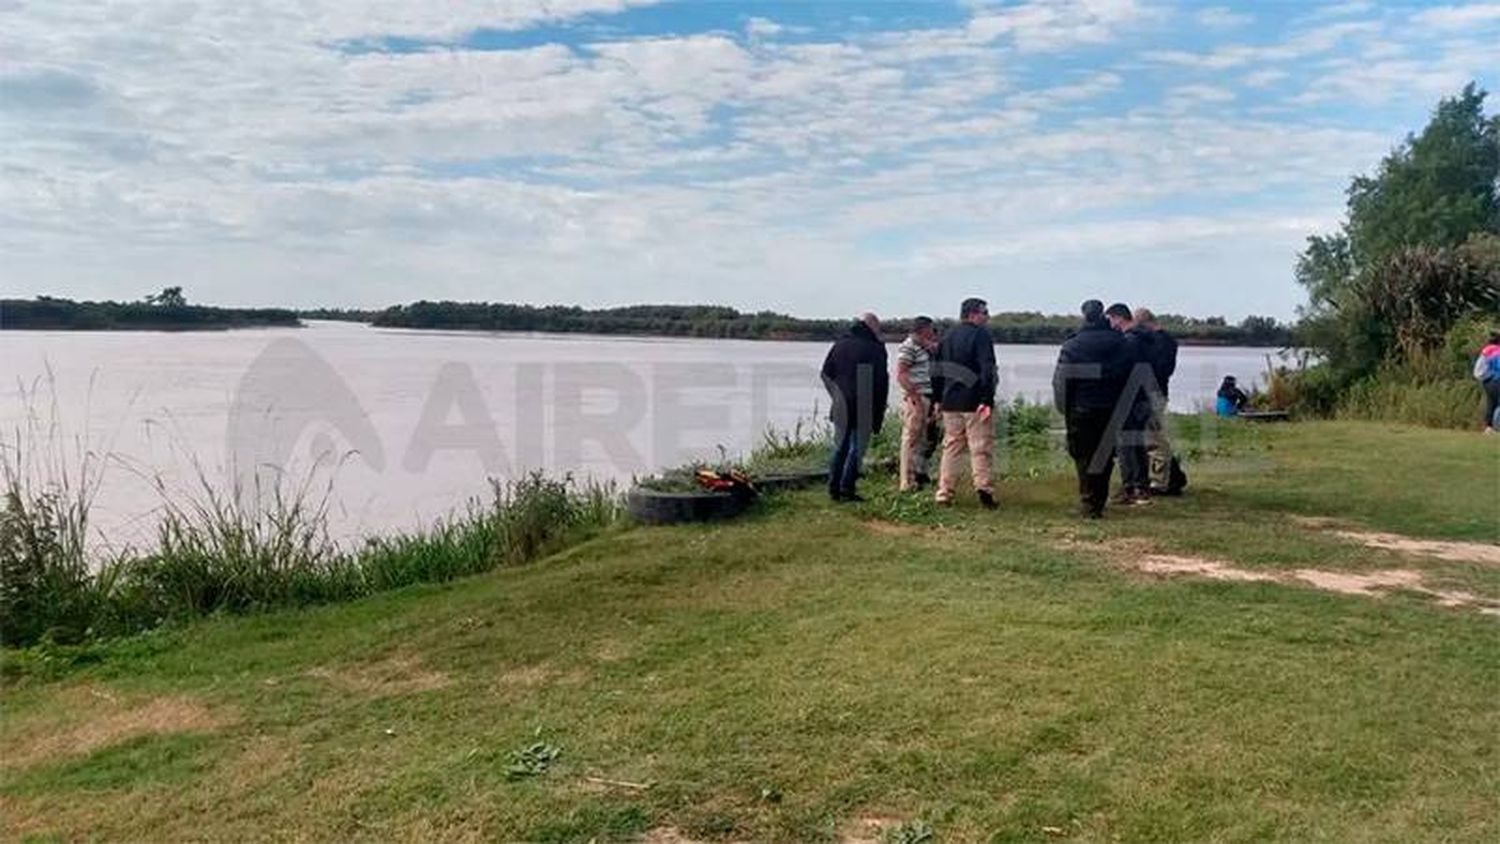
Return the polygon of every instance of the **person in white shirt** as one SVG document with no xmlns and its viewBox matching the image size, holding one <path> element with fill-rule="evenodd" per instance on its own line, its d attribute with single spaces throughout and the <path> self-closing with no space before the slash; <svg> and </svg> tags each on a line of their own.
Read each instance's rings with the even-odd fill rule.
<svg viewBox="0 0 1500 844">
<path fill-rule="evenodd" d="M 896 379 L 903 394 L 901 409 L 902 432 L 899 471 L 899 488 L 903 491 L 923 488 L 930 482 L 929 463 L 937 445 L 936 430 L 937 414 L 932 395 L 932 363 L 938 340 L 933 318 L 919 315 L 913 320 L 912 331 L 900 345 L 897 352 Z"/>
</svg>

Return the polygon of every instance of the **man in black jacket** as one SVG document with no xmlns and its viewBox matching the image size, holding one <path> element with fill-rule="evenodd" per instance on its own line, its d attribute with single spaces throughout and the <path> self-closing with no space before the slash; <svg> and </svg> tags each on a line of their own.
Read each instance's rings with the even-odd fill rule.
<svg viewBox="0 0 1500 844">
<path fill-rule="evenodd" d="M 982 506 L 989 510 L 998 507 L 993 492 L 992 467 L 994 440 L 993 410 L 997 383 L 997 372 L 993 337 L 988 327 L 989 315 L 986 301 L 971 297 L 960 304 L 960 324 L 946 334 L 940 344 L 933 379 L 933 393 L 942 413 L 944 436 L 936 500 L 940 504 L 951 504 L 960 471 L 960 461 L 965 450 L 969 452 L 973 484 Z"/>
<path fill-rule="evenodd" d="M 863 457 L 872 436 L 880 431 L 885 417 L 889 388 L 887 352 L 880 336 L 880 320 L 872 313 L 864 313 L 831 348 L 822 367 L 821 376 L 830 397 L 830 417 L 834 426 L 834 447 L 830 462 L 829 493 L 834 501 L 861 501 L 855 489 Z"/>
<path fill-rule="evenodd" d="M 1083 514 L 1092 518 L 1102 517 L 1107 503 L 1120 421 L 1114 418 L 1132 362 L 1123 335 L 1113 329 L 1105 319 L 1103 303 L 1090 299 L 1082 305 L 1083 326 L 1062 345 L 1053 381 L 1055 405 L 1066 421 L 1068 451 L 1075 463 Z"/>
<path fill-rule="evenodd" d="M 1146 430 L 1151 494 L 1181 494 L 1172 478 L 1173 457 L 1169 428 L 1169 386 L 1177 365 L 1178 343 L 1172 335 L 1160 327 L 1153 312 L 1146 308 L 1137 308 L 1133 315 L 1135 324 L 1151 334 L 1150 359 L 1154 382 L 1151 386 L 1151 414 Z"/>
</svg>

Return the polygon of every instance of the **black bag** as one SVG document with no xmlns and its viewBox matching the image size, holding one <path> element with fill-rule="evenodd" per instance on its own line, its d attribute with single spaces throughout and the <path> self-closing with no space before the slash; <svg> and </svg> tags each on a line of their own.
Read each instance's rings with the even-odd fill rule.
<svg viewBox="0 0 1500 844">
<path fill-rule="evenodd" d="M 1188 485 L 1188 478 L 1182 467 L 1180 459 L 1174 455 L 1170 462 L 1169 484 L 1166 491 L 1168 496 L 1180 496 Z"/>
</svg>

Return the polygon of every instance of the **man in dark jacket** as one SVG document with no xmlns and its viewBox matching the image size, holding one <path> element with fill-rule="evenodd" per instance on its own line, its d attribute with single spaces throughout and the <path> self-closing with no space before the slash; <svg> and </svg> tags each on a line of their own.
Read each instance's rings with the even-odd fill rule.
<svg viewBox="0 0 1500 844">
<path fill-rule="evenodd" d="M 950 504 L 954 496 L 964 450 L 969 452 L 973 484 L 982 506 L 989 510 L 998 507 L 993 492 L 992 465 L 994 441 L 993 409 L 997 384 L 997 374 L 993 337 L 988 327 L 989 315 L 986 301 L 971 297 L 960 304 L 960 324 L 944 335 L 939 348 L 933 379 L 934 396 L 942 412 L 944 436 L 936 500 L 939 504 Z"/>
<path fill-rule="evenodd" d="M 821 372 L 824 384 L 830 395 L 830 417 L 834 426 L 834 447 L 830 462 L 829 493 L 834 501 L 861 501 L 855 489 L 863 457 L 872 436 L 880 431 L 885 417 L 889 388 L 887 352 L 880 336 L 880 320 L 872 313 L 864 313 L 852 325 L 847 334 L 836 341 L 825 359 Z"/>
<path fill-rule="evenodd" d="M 1124 303 L 1116 303 L 1104 312 L 1112 327 L 1123 335 L 1131 363 L 1121 403 L 1128 403 L 1117 443 L 1122 480 L 1122 488 L 1116 502 L 1131 505 L 1147 505 L 1151 503 L 1150 488 L 1150 469 L 1147 447 L 1149 439 L 1148 430 L 1152 414 L 1155 378 L 1152 367 L 1154 356 L 1154 333 L 1135 322 L 1133 312 Z"/>
<path fill-rule="evenodd" d="M 1151 414 L 1146 428 L 1150 486 L 1151 494 L 1181 494 L 1172 478 L 1173 453 L 1171 449 L 1169 403 L 1169 386 L 1177 365 L 1178 343 L 1172 335 L 1160 327 L 1153 312 L 1146 308 L 1137 308 L 1133 316 L 1135 324 L 1151 334 L 1150 361 L 1154 382 L 1149 385 L 1151 393 Z"/>
<path fill-rule="evenodd" d="M 1131 364 L 1130 353 L 1122 334 L 1114 330 L 1106 320 L 1102 302 L 1090 300 L 1082 305 L 1083 326 L 1062 345 L 1053 381 L 1055 405 L 1066 421 L 1068 451 L 1075 463 L 1083 515 L 1092 518 L 1102 517 L 1107 503 L 1115 455 L 1116 437 L 1120 423 L 1115 417 Z"/>
</svg>

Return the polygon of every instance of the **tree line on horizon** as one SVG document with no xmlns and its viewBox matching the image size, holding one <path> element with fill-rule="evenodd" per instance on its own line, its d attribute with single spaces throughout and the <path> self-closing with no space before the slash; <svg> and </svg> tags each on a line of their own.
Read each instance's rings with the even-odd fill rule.
<svg viewBox="0 0 1500 844">
<path fill-rule="evenodd" d="M 772 311 L 742 312 L 732 307 L 700 305 L 638 305 L 597 309 L 578 307 L 444 301 L 420 301 L 367 314 L 356 312 L 303 312 L 307 318 L 358 318 L 380 327 L 424 329 L 610 334 L 731 339 L 827 341 L 836 338 L 850 326 L 850 320 L 800 318 Z M 1287 346 L 1292 340 L 1292 329 L 1271 317 L 1252 316 L 1235 325 L 1220 317 L 1196 318 L 1164 313 L 1158 317 L 1163 326 L 1187 343 L 1228 345 Z M 989 327 L 997 343 L 1030 344 L 1061 343 L 1077 328 L 1078 317 L 1030 312 L 993 313 Z M 910 330 L 910 317 L 885 320 L 886 339 L 899 339 Z M 953 320 L 939 320 L 940 327 L 953 324 Z"/>
<path fill-rule="evenodd" d="M 772 311 L 744 312 L 723 305 L 640 305 L 595 309 L 573 306 L 421 301 L 380 310 L 342 309 L 226 308 L 188 304 L 181 287 L 170 287 L 134 302 L 80 301 L 43 295 L 31 300 L 0 298 L 0 329 L 71 330 L 187 330 L 301 325 L 303 319 L 370 323 L 379 327 L 764 340 L 820 341 L 836 339 L 851 324 L 846 320 L 800 318 Z M 1270 317 L 1252 316 L 1235 325 L 1220 317 L 1196 318 L 1164 313 L 1159 321 L 1187 343 L 1284 347 L 1292 341 L 1292 328 Z M 1029 312 L 994 313 L 990 329 L 998 343 L 1029 344 L 1061 343 L 1077 326 L 1077 317 Z M 886 321 L 887 336 L 895 341 L 910 330 L 911 318 L 897 318 Z M 953 320 L 939 320 L 940 326 L 952 325 Z"/>
<path fill-rule="evenodd" d="M 173 286 L 135 301 L 77 301 L 60 297 L 40 296 L 33 299 L 0 299 L 0 330 L 68 330 L 91 331 L 124 330 L 217 330 L 254 327 L 296 327 L 302 324 L 296 311 L 288 308 L 227 308 L 189 304 L 180 286 Z"/>
</svg>

